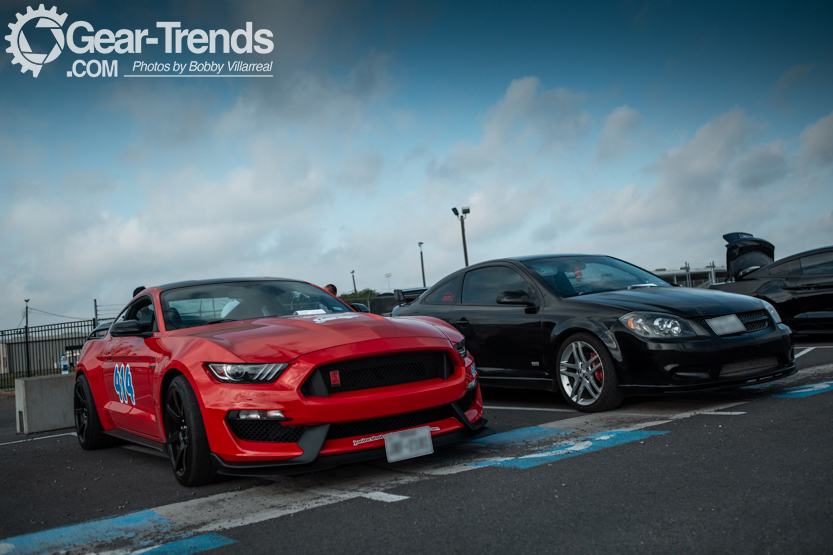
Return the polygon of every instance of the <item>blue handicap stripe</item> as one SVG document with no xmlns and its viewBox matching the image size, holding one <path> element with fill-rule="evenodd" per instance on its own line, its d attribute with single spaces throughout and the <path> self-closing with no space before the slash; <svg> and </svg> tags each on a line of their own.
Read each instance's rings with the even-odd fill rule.
<svg viewBox="0 0 833 555">
<path fill-rule="evenodd" d="M 193 537 L 181 540 L 157 547 L 147 551 L 142 552 L 143 555 L 188 555 L 236 543 L 236 541 L 213 533 Z"/>
<path fill-rule="evenodd" d="M 499 448 L 508 447 L 545 440 L 555 436 L 562 436 L 569 435 L 570 432 L 563 430 L 545 427 L 535 426 L 497 433 L 468 443 L 470 444 L 481 445 L 491 448 Z"/>
<path fill-rule="evenodd" d="M 652 436 L 664 434 L 668 432 L 640 431 L 617 431 L 598 433 L 571 441 L 553 445 L 547 449 L 533 454 L 507 460 L 494 459 L 471 464 L 478 467 L 489 466 L 516 468 L 529 468 L 556 461 L 647 438 Z"/>
<path fill-rule="evenodd" d="M 123 516 L 107 518 L 47 530 L 0 540 L 0 548 L 4 548 L 3 554 L 40 554 L 51 553 L 94 542 L 109 541 L 134 537 L 138 532 L 153 531 L 157 533 L 171 528 L 171 522 L 152 510 L 145 510 Z"/>
<path fill-rule="evenodd" d="M 833 390 L 833 382 L 822 382 L 820 383 L 803 385 L 787 389 L 777 394 L 770 396 L 772 398 L 802 398 Z"/>
</svg>

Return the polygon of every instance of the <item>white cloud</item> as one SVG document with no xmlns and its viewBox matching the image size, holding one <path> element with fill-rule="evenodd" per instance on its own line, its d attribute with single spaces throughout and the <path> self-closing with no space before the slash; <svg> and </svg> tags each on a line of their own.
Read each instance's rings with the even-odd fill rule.
<svg viewBox="0 0 833 555">
<path fill-rule="evenodd" d="M 601 133 L 597 149 L 597 157 L 600 161 L 615 160 L 620 160 L 623 154 L 632 144 L 630 137 L 642 126 L 642 117 L 640 113 L 626 105 L 617 108 L 605 118 L 604 128 Z"/>
<path fill-rule="evenodd" d="M 800 135 L 799 139 L 802 144 L 800 153 L 803 160 L 812 165 L 825 165 L 833 162 L 833 111 L 831 113 L 805 128 Z"/>
</svg>

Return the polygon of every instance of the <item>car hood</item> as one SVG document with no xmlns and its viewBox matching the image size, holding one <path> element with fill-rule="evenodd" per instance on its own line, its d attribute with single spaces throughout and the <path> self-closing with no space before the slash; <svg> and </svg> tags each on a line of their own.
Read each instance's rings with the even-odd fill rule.
<svg viewBox="0 0 833 555">
<path fill-rule="evenodd" d="M 688 318 L 707 317 L 758 310 L 762 310 L 761 301 L 751 297 L 716 291 L 677 287 L 655 287 L 597 293 L 579 297 L 573 297 L 567 300 L 584 300 L 619 308 L 629 311 L 655 311 L 669 313 Z"/>
<path fill-rule="evenodd" d="M 752 234 L 736 232 L 724 235 L 723 238 L 727 241 L 726 266 L 728 275 L 735 280 L 740 279 L 745 271 L 764 266 L 774 261 L 774 246 L 766 240 L 754 238 Z"/>
<path fill-rule="evenodd" d="M 281 361 L 287 362 L 300 356 L 320 350 L 358 342 L 382 339 L 405 338 L 420 338 L 449 339 L 436 325 L 419 319 L 403 318 L 391 319 L 372 314 L 360 313 L 348 313 L 259 319 L 225 323 L 187 330 L 189 336 L 210 341 L 235 354 L 246 362 Z"/>
</svg>

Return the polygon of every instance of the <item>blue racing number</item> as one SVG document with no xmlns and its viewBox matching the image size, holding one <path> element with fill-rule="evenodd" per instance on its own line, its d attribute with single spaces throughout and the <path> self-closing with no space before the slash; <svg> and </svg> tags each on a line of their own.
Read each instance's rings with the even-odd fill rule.
<svg viewBox="0 0 833 555">
<path fill-rule="evenodd" d="M 135 405 L 135 393 L 133 383 L 132 374 L 129 365 L 123 365 L 119 366 L 117 363 L 114 373 L 114 386 L 115 390 L 118 395 L 121 402 L 126 404 L 130 399 L 131 404 Z"/>
</svg>

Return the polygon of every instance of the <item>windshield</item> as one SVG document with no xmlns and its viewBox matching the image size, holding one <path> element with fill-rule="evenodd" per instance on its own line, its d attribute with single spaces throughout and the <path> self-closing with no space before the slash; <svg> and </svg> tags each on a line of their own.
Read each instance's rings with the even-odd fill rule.
<svg viewBox="0 0 833 555">
<path fill-rule="evenodd" d="M 571 297 L 580 295 L 625 289 L 657 286 L 664 287 L 670 285 L 653 274 L 622 261 L 604 256 L 566 256 L 531 260 L 521 262 L 529 269 L 538 275 L 543 283 L 553 292 L 560 297 Z"/>
<path fill-rule="evenodd" d="M 169 290 L 161 293 L 161 303 L 166 329 L 170 330 L 201 326 L 217 323 L 267 317 L 282 317 L 339 313 L 353 313 L 352 309 L 338 299 L 307 283 L 291 281 L 255 281 L 251 282 L 232 282 L 191 286 Z"/>
</svg>

